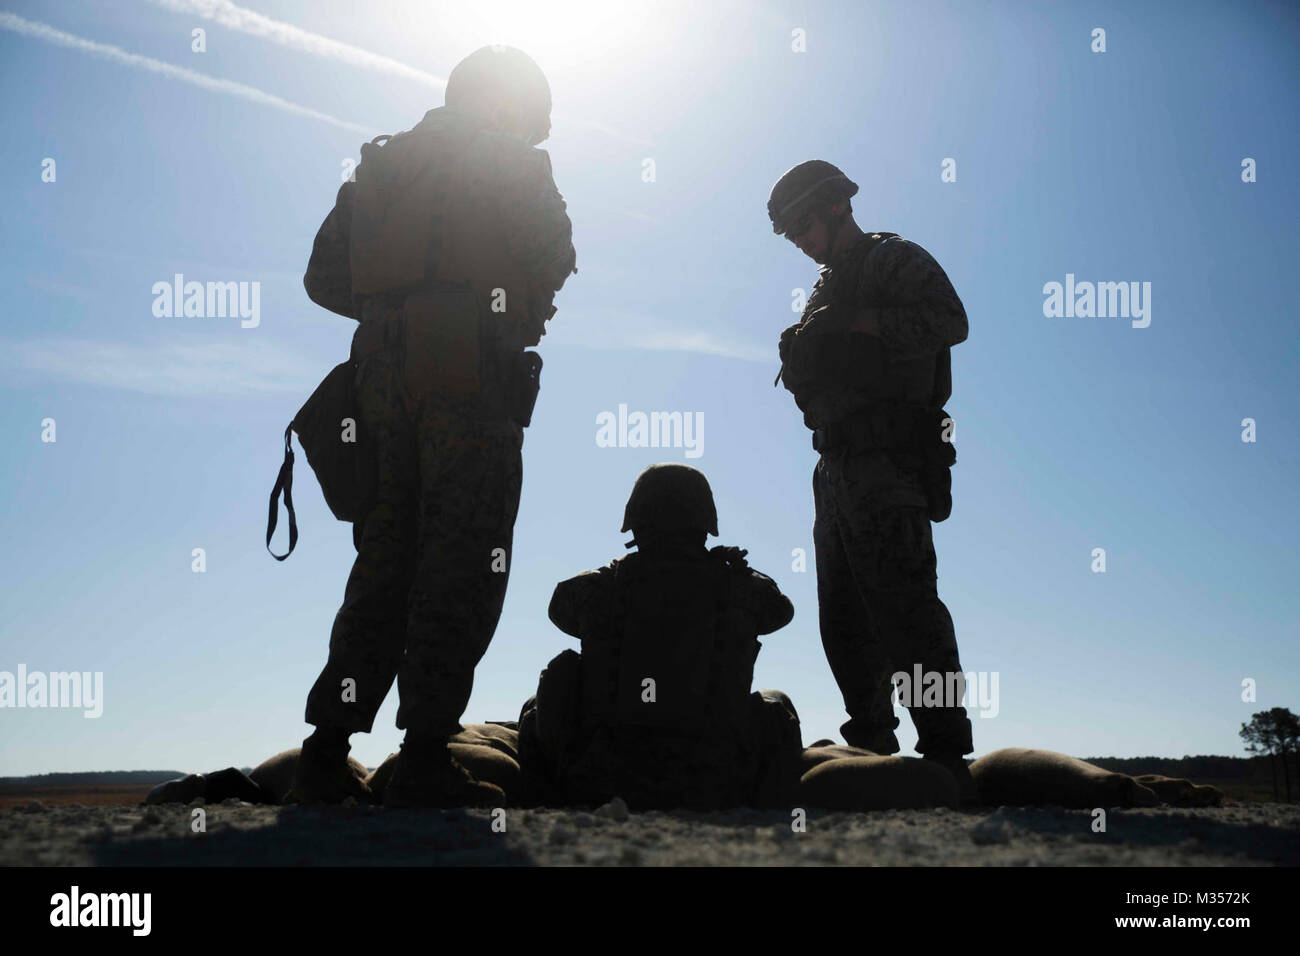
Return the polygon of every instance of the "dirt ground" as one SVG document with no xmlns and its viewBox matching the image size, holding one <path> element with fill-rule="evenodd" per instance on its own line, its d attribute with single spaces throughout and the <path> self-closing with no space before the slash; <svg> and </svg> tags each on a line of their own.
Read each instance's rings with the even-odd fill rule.
<svg viewBox="0 0 1300 956">
<path fill-rule="evenodd" d="M 1117 809 L 1107 812 L 1106 833 L 1093 832 L 1091 812 L 1008 807 L 982 811 L 921 810 L 860 813 L 807 812 L 804 832 L 796 832 L 791 813 L 739 810 L 722 813 L 634 813 L 623 821 L 609 808 L 592 812 L 570 809 L 419 811 L 367 807 L 313 808 L 255 806 L 232 801 L 208 807 L 51 805 L 34 801 L 0 810 L 0 865 L 196 866 L 397 865 L 951 865 L 1058 866 L 1300 865 L 1300 806 L 1251 802 L 1207 809 Z M 206 833 L 191 832 L 195 809 L 204 810 Z"/>
<path fill-rule="evenodd" d="M 23 783 L 11 784 L 0 785 L 0 810 L 28 805 L 35 801 L 48 806 L 60 806 L 79 804 L 94 806 L 137 805 L 143 802 L 147 793 L 155 785 L 150 783 L 110 783 L 90 785 L 49 786 Z"/>
</svg>

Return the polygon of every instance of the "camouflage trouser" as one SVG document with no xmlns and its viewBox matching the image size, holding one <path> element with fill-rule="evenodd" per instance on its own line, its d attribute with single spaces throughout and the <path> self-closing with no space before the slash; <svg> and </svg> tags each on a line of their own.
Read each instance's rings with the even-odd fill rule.
<svg viewBox="0 0 1300 956">
<path fill-rule="evenodd" d="M 788 697 L 779 691 L 754 692 L 749 699 L 749 729 L 740 733 L 726 732 L 706 717 L 697 729 L 683 731 L 591 724 L 578 712 L 581 656 L 570 649 L 554 658 L 542 673 L 537 695 L 525 702 L 519 722 L 519 756 L 527 791 L 535 802 L 551 805 L 571 803 L 599 804 L 619 795 L 634 809 L 720 809 L 740 806 L 789 807 L 798 785 L 802 747 L 798 716 Z"/>
<path fill-rule="evenodd" d="M 825 454 L 815 469 L 813 484 L 816 512 L 814 530 L 822 643 L 851 720 L 841 728 L 847 743 L 887 755 L 900 749 L 893 731 L 899 723 L 893 711 L 891 675 L 902 670 L 911 676 L 919 663 L 922 673 L 959 674 L 961 670 L 952 619 L 937 593 L 936 559 L 931 527 L 919 478 L 880 452 Z M 956 706 L 909 706 L 918 735 L 918 753 L 963 754 L 973 751 L 970 722 L 959 700 Z"/>
<path fill-rule="evenodd" d="M 359 358 L 356 386 L 360 425 L 373 440 L 379 457 L 377 502 L 355 534 L 358 552 L 331 634 L 328 662 L 308 696 L 306 722 L 367 733 L 396 676 L 399 693 L 398 727 L 441 736 L 455 733 L 471 693 L 474 669 L 494 634 L 506 593 L 512 536 L 522 481 L 522 429 L 509 419 L 485 420 L 409 384 L 405 374 L 400 341 Z"/>
</svg>

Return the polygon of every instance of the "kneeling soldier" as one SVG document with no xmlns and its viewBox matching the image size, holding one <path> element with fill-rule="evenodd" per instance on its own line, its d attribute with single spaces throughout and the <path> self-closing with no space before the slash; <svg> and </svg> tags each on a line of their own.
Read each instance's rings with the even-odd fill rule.
<svg viewBox="0 0 1300 956">
<path fill-rule="evenodd" d="M 551 661 L 521 716 L 521 764 L 539 802 L 600 803 L 619 795 L 637 809 L 684 807 L 704 809 L 743 805 L 784 806 L 797 782 L 801 746 L 797 713 L 783 693 L 770 691 L 750 694 L 753 669 L 760 646 L 757 637 L 783 628 L 793 617 L 793 606 L 770 578 L 750 569 L 738 547 L 706 547 L 706 536 L 717 534 L 716 507 L 705 475 L 690 466 L 666 463 L 649 466 L 638 478 L 626 507 L 622 531 L 633 531 L 635 552 L 558 584 L 550 604 L 549 617 L 562 630 L 583 642 L 581 654 L 568 649 Z"/>
</svg>

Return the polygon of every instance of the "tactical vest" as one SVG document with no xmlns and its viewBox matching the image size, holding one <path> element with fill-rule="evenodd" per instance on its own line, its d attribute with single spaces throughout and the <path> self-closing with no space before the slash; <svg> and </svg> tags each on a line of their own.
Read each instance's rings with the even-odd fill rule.
<svg viewBox="0 0 1300 956">
<path fill-rule="evenodd" d="M 753 667 L 758 648 L 753 622 L 741 610 L 733 591 L 743 577 L 707 555 L 697 560 L 669 561 L 649 559 L 638 553 L 616 562 L 610 634 L 582 642 L 582 712 L 584 725 L 653 728 L 709 737 L 724 727 L 740 735 L 747 728 Z"/>
<path fill-rule="evenodd" d="M 439 288 L 469 288 L 485 313 L 497 317 L 497 327 L 517 330 L 522 348 L 531 316 L 529 273 L 511 255 L 506 223 L 497 210 L 503 183 L 537 175 L 546 155 L 463 115 L 441 108 L 430 111 L 413 130 L 377 138 L 362 147 L 362 159 L 357 168 L 349 247 L 353 295 L 392 295 Z"/>
<path fill-rule="evenodd" d="M 881 338 L 848 331 L 859 309 L 894 306 L 889 288 L 859 288 L 866 258 L 881 242 L 898 236 L 892 233 L 874 233 L 860 239 L 840 264 L 823 272 L 808 299 L 799 324 L 787 330 L 781 379 L 805 414 L 809 427 L 815 428 L 830 424 L 850 413 L 868 410 L 874 403 L 899 403 L 940 408 L 951 395 L 950 350 L 944 346 L 937 355 L 902 361 L 892 357 Z M 837 325 L 824 331 L 794 334 L 817 310 L 835 305 Z"/>
<path fill-rule="evenodd" d="M 783 379 L 813 432 L 813 447 L 823 454 L 844 448 L 873 449 L 889 453 L 899 465 L 915 471 L 923 487 L 930 519 L 939 523 L 949 517 L 952 508 L 950 467 L 955 463 L 955 449 L 946 436 L 944 404 L 951 395 L 951 356 L 946 345 L 934 355 L 905 360 L 891 355 L 882 338 L 849 331 L 860 309 L 897 306 L 891 288 L 861 286 L 866 257 L 881 243 L 897 234 L 876 233 L 861 238 L 836 268 L 824 271 L 808 300 L 799 324 L 786 330 L 782 337 Z M 813 314 L 828 305 L 835 308 L 815 320 L 827 328 L 800 331 Z"/>
</svg>

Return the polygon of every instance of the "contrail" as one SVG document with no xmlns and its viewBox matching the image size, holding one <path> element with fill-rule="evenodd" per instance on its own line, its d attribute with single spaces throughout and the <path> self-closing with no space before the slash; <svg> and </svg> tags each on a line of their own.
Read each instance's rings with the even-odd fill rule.
<svg viewBox="0 0 1300 956">
<path fill-rule="evenodd" d="M 238 6 L 228 0 L 148 0 L 156 5 L 174 12 L 194 15 L 217 23 L 226 28 L 268 40 L 277 44 L 352 65 L 407 78 L 432 87 L 445 88 L 446 79 L 412 67 L 397 60 L 317 34 Z"/>
<path fill-rule="evenodd" d="M 369 127 L 358 125 L 288 101 L 256 88 L 230 80 L 215 77 L 148 57 L 128 52 L 118 47 L 87 40 L 59 30 L 46 24 L 27 20 L 11 13 L 0 11 L 0 28 L 45 41 L 60 46 L 92 54 L 123 65 L 144 69 L 212 91 L 238 97 L 287 112 L 326 122 L 337 127 L 369 136 L 372 131 Z"/>
</svg>

